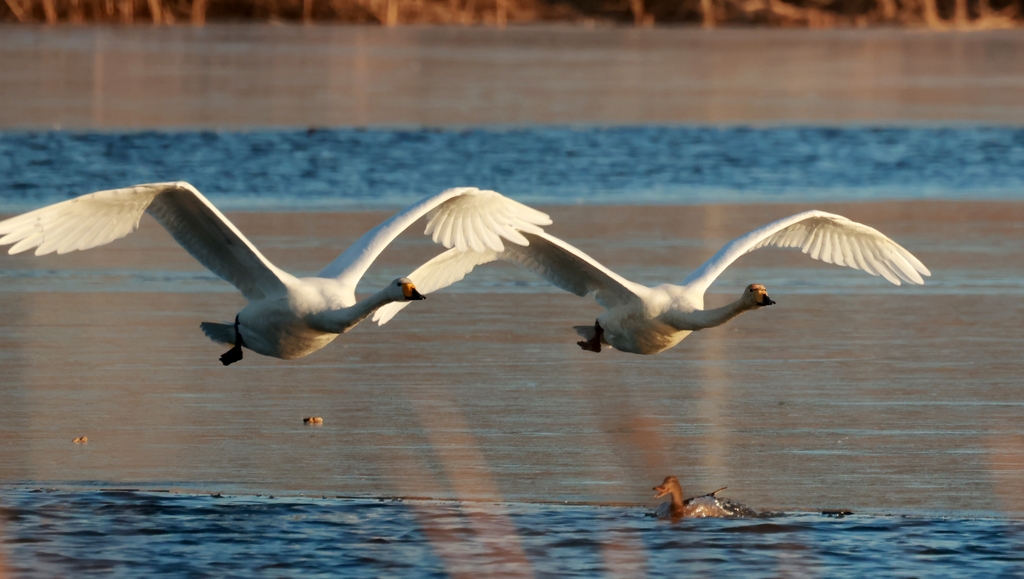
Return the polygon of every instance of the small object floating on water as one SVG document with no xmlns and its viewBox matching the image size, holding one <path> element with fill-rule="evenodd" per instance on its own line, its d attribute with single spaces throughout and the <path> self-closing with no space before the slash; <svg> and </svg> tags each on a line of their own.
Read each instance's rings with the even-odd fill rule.
<svg viewBox="0 0 1024 579">
<path fill-rule="evenodd" d="M 848 515 L 854 515 L 853 511 L 845 509 L 826 509 L 821 511 L 821 514 L 830 517 L 838 518 L 842 518 Z"/>
<path fill-rule="evenodd" d="M 654 516 L 674 520 L 685 518 L 730 518 L 759 517 L 760 513 L 741 504 L 724 498 L 720 498 L 715 495 L 728 487 L 723 487 L 709 494 L 683 500 L 683 490 L 676 476 L 667 476 L 662 484 L 653 488 L 657 493 L 654 498 L 660 498 L 667 495 L 671 495 L 671 502 L 660 504 Z"/>
<path fill-rule="evenodd" d="M 313 417 L 309 417 L 303 418 L 304 424 L 309 425 L 322 425 L 323 421 L 322 417 L 315 416 Z"/>
<path fill-rule="evenodd" d="M 76 437 L 72 442 L 77 443 L 84 444 L 89 442 L 87 436 Z"/>
</svg>

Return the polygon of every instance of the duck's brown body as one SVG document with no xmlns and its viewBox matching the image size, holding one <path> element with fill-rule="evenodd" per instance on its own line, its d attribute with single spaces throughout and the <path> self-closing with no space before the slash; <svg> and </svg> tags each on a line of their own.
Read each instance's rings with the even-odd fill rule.
<svg viewBox="0 0 1024 579">
<path fill-rule="evenodd" d="M 652 489 L 659 493 L 654 498 L 659 498 L 666 495 L 671 495 L 671 502 L 660 504 L 655 514 L 660 518 L 676 520 L 683 518 L 738 518 L 759 516 L 759 513 L 743 505 L 724 498 L 718 498 L 716 494 L 727 488 L 725 487 L 708 494 L 684 499 L 681 485 L 675 476 L 670 476 L 665 478 L 662 484 Z"/>
</svg>

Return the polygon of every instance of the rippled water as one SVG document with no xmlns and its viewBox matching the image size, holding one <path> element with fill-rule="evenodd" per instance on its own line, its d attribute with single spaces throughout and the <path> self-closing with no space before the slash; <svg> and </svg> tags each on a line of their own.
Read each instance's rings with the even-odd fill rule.
<svg viewBox="0 0 1024 579">
<path fill-rule="evenodd" d="M 202 269 L 149 220 L 129 238 L 90 252 L 43 258 L 0 255 L 0 577 L 158 576 L 549 577 L 1022 577 L 1024 537 L 1024 328 L 1024 141 L 1019 33 L 936 34 L 885 30 L 855 31 L 484 29 L 210 26 L 195 28 L 18 27 L 0 31 L 0 126 L 11 127 L 465 126 L 461 129 L 72 132 L 0 131 L 0 212 L 21 211 L 90 191 L 155 180 L 189 180 L 224 209 L 289 210 L 230 215 L 267 257 L 294 273 L 311 274 L 388 213 L 381 211 L 458 184 L 493 188 L 548 209 L 556 221 L 551 230 L 629 278 L 649 284 L 678 280 L 732 236 L 813 204 L 876 226 L 919 255 L 935 274 L 924 287 L 896 288 L 864 274 L 811 262 L 797 253 L 767 250 L 740 260 L 712 287 L 715 305 L 752 280 L 767 283 L 778 306 L 696 335 L 659 357 L 580 353 L 571 325 L 590 322 L 599 308 L 512 268 L 492 267 L 412 308 L 385 328 L 362 326 L 310 358 L 290 363 L 252 356 L 226 370 L 215 359 L 224 350 L 199 334 L 198 321 L 229 319 L 242 303 L 234 289 Z M 754 520 L 659 521 L 648 517 L 652 485 L 674 473 L 693 494 L 728 485 L 728 498 L 787 514 Z M 437 248 L 413 233 L 399 239 L 369 272 L 361 289 L 370 291 L 433 255 Z M 843 128 L 679 126 L 688 123 L 866 123 Z M 816 514 L 825 508 L 851 508 L 857 514 L 837 519 Z M 953 123 L 948 128 L 869 126 L 891 123 Z M 305 427 L 301 417 L 323 415 L 322 427 Z M 963 122 L 1018 124 L 1018 128 L 977 127 Z"/>
<path fill-rule="evenodd" d="M 1024 189 L 1024 128 L 767 128 L 626 127 L 597 129 L 541 128 L 450 130 L 321 130 L 313 131 L 69 133 L 0 133 L 0 210 L 27 208 L 86 192 L 143 182 L 188 180 L 221 206 L 236 209 L 301 209 L 399 205 L 449 187 L 467 185 L 491 188 L 532 203 L 655 203 L 829 201 L 881 199 L 1018 199 Z"/>
<path fill-rule="evenodd" d="M 1024 522 L 989 518 L 951 519 L 937 516 L 851 515 L 838 518 L 816 514 L 776 514 L 764 519 L 728 520 L 687 520 L 674 524 L 649 517 L 643 508 L 576 505 L 447 502 L 294 497 L 204 496 L 131 491 L 85 491 L 81 492 L 8 490 L 1 493 L 0 524 L 5 526 L 0 569 L 22 577 L 99 576 L 392 577 L 470 577 L 488 573 L 511 577 L 677 577 L 681 575 L 763 577 L 1014 577 L 1024 573 Z"/>
<path fill-rule="evenodd" d="M 384 328 L 362 326 L 310 358 L 290 363 L 252 356 L 226 370 L 215 361 L 223 349 L 198 333 L 198 321 L 229 319 L 241 304 L 235 291 L 199 266 L 147 218 L 139 232 L 105 248 L 64 256 L 2 256 L 0 263 L 0 361 L 5 365 L 0 407 L 0 576 L 337 576 L 571 576 L 1023 576 L 1024 410 L 1021 400 L 1024 296 L 1024 130 L 995 128 L 756 128 L 630 127 L 439 130 L 349 130 L 220 132 L 0 133 L 0 211 L 12 212 L 103 188 L 148 181 L 186 179 L 227 209 L 287 209 L 230 215 L 269 259 L 300 275 L 316 272 L 387 211 L 298 213 L 308 209 L 384 209 L 460 183 L 494 188 L 551 211 L 552 231 L 631 279 L 650 284 L 679 280 L 730 238 L 813 204 L 876 226 L 916 253 L 935 273 L 924 287 L 895 287 L 859 272 L 811 262 L 797 252 L 766 250 L 737 262 L 713 287 L 710 303 L 754 280 L 767 284 L 779 305 L 689 338 L 669 352 L 650 358 L 611 352 L 582 358 L 570 326 L 594 319 L 596 304 L 558 291 L 521 270 L 493 266 L 427 301 Z M 761 520 L 663 522 L 647 517 L 651 485 L 675 473 L 694 491 L 729 486 L 731 499 L 788 514 Z M 363 280 L 366 291 L 437 253 L 430 242 L 413 233 L 398 239 Z M 835 520 L 809 511 L 852 507 L 858 514 Z M 313 413 L 326 419 L 315 431 L 300 422 Z"/>
</svg>

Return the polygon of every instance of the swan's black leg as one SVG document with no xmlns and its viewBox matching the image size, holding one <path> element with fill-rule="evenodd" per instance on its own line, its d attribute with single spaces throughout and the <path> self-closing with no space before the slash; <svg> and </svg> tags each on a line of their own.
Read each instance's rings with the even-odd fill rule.
<svg viewBox="0 0 1024 579">
<path fill-rule="evenodd" d="M 595 334 L 590 340 L 578 341 L 577 343 L 583 350 L 598 353 L 601 351 L 601 344 L 603 336 L 603 330 L 600 325 L 599 322 L 595 321 Z"/>
<path fill-rule="evenodd" d="M 235 328 L 236 341 L 234 346 L 220 357 L 222 364 L 226 366 L 238 361 L 242 360 L 243 356 L 242 346 L 245 344 L 240 333 L 239 322 L 237 314 L 234 326 Z"/>
</svg>

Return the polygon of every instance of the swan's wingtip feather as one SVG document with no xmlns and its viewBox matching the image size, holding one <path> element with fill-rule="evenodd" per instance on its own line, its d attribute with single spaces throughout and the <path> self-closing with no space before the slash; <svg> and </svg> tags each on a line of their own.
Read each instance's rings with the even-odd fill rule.
<svg viewBox="0 0 1024 579">
<path fill-rule="evenodd" d="M 503 234 L 502 236 L 506 239 L 518 245 L 523 246 L 529 246 L 529 240 L 524 236 L 517 230 L 512 228 L 508 228 Z"/>
</svg>

